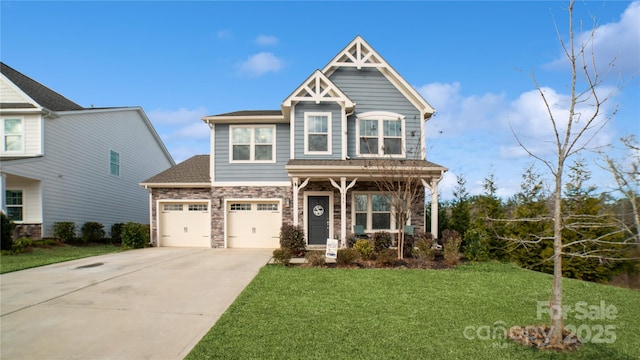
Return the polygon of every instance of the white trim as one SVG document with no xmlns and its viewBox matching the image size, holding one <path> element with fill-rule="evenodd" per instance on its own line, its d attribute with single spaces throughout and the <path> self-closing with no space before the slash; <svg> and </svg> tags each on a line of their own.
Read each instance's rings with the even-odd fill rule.
<svg viewBox="0 0 640 360">
<path fill-rule="evenodd" d="M 355 132 L 356 136 L 355 140 L 356 150 L 356 155 L 362 157 L 381 157 L 402 158 L 406 158 L 406 126 L 405 115 L 397 113 L 382 111 L 372 111 L 359 114 L 356 117 Z M 360 151 L 360 120 L 378 120 L 378 154 L 362 154 Z M 401 120 L 401 154 L 385 154 L 383 148 L 385 136 L 384 135 L 384 120 Z"/>
<path fill-rule="evenodd" d="M 291 110 L 289 114 L 290 134 L 290 159 L 295 159 L 295 109 L 295 105 L 291 105 Z"/>
<path fill-rule="evenodd" d="M 332 155 L 332 112 L 304 112 L 304 155 Z M 311 116 L 327 116 L 327 151 L 312 151 L 308 149 L 309 145 L 308 137 L 309 131 L 307 124 L 308 118 Z"/>
<path fill-rule="evenodd" d="M 230 187 L 247 186 L 266 187 L 264 186 L 288 187 L 291 185 L 290 181 L 276 181 L 268 182 L 246 181 L 223 181 L 219 182 L 214 182 L 210 185 L 213 187 Z"/>
<path fill-rule="evenodd" d="M 334 191 L 305 191 L 303 197 L 303 210 L 304 228 L 307 245 L 309 244 L 308 213 L 308 196 L 329 196 L 329 232 L 328 237 L 332 239 L 334 238 Z"/>
<path fill-rule="evenodd" d="M 213 183 L 215 180 L 215 157 L 216 159 L 215 152 L 215 124 L 209 123 L 210 131 L 210 158 L 209 163 L 210 169 L 209 174 L 210 178 L 210 182 Z"/>
<path fill-rule="evenodd" d="M 22 196 L 22 206 L 21 204 L 22 212 L 22 220 L 12 220 L 15 224 L 31 223 L 27 216 L 27 207 L 28 209 L 26 198 L 26 187 L 8 187 L 3 189 L 2 188 L 3 193 L 2 195 L 4 200 L 6 201 L 6 191 L 20 191 Z M 7 212 L 6 215 L 8 215 L 8 209 L 10 206 L 7 204 L 5 204 Z M 11 207 L 15 207 L 17 206 L 12 205 Z"/>
<path fill-rule="evenodd" d="M 183 203 L 187 204 L 196 203 L 204 203 L 208 204 L 209 220 L 209 248 L 211 248 L 211 228 L 212 230 L 211 221 L 211 216 L 212 212 L 211 201 L 210 199 L 202 199 L 185 198 L 181 199 L 160 199 L 156 200 L 156 216 L 157 236 L 156 247 L 160 247 L 161 237 L 161 219 L 162 209 L 161 205 L 164 203 Z"/>
<path fill-rule="evenodd" d="M 201 118 L 204 122 L 212 125 L 217 123 L 226 124 L 266 124 L 283 123 L 287 123 L 287 121 L 283 115 L 256 115 L 252 116 L 206 116 Z"/>
<path fill-rule="evenodd" d="M 9 155 L 7 156 L 16 155 L 21 155 L 25 154 L 26 144 L 26 120 L 24 116 L 19 116 L 3 115 L 1 119 L 0 128 L 0 153 L 3 155 Z M 19 150 L 5 151 L 6 144 L 5 142 L 5 138 L 7 135 L 5 132 L 5 124 L 6 120 L 20 120 L 22 130 L 19 136 L 21 137 L 21 147 Z M 10 134 L 13 135 L 17 135 L 19 134 Z"/>
<path fill-rule="evenodd" d="M 283 217 L 283 198 L 225 198 L 223 202 L 223 237 L 224 243 L 223 247 L 228 249 L 228 202 L 240 202 L 249 203 L 268 202 L 272 202 L 277 201 L 279 205 L 279 213 L 280 217 L 279 222 L 281 225 Z"/>
<path fill-rule="evenodd" d="M 229 163 L 276 163 L 276 126 L 272 124 L 267 124 L 263 125 L 229 125 Z M 255 160 L 255 149 L 256 145 L 255 140 L 255 132 L 256 128 L 272 128 L 272 141 L 271 145 L 272 149 L 272 160 Z M 233 129 L 240 128 L 250 129 L 249 149 L 250 155 L 250 160 L 233 160 Z M 266 144 L 258 144 L 259 145 L 268 145 Z"/>
</svg>

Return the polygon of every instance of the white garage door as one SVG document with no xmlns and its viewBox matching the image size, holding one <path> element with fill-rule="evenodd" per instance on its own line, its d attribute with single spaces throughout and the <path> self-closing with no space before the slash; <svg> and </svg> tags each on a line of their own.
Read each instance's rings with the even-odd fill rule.
<svg viewBox="0 0 640 360">
<path fill-rule="evenodd" d="M 232 248 L 279 248 L 279 234 L 282 221 L 282 214 L 279 201 L 227 201 L 227 247 Z"/>
<path fill-rule="evenodd" d="M 211 217 L 208 203 L 196 203 L 190 202 L 180 203 L 173 202 L 169 203 L 160 203 L 161 212 L 160 217 L 159 246 L 192 247 L 211 247 L 210 238 Z"/>
</svg>

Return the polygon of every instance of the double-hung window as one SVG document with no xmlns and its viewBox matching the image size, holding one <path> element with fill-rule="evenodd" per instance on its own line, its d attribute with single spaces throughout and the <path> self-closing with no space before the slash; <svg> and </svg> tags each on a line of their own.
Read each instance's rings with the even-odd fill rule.
<svg viewBox="0 0 640 360">
<path fill-rule="evenodd" d="M 7 215 L 11 220 L 16 221 L 23 221 L 23 190 L 6 190 L 5 195 L 6 204 L 7 210 Z"/>
<path fill-rule="evenodd" d="M 16 153 L 24 151 L 24 127 L 23 120 L 19 118 L 5 118 L 2 122 L 2 148 L 3 152 L 14 152 Z"/>
<path fill-rule="evenodd" d="M 331 113 L 305 113 L 305 123 L 304 127 L 305 131 L 305 154 L 331 154 Z"/>
<path fill-rule="evenodd" d="M 367 231 L 384 230 L 390 230 L 395 229 L 395 219 L 389 196 L 382 193 L 357 193 L 353 196 L 355 207 L 354 205 L 355 225 L 362 225 Z"/>
<path fill-rule="evenodd" d="M 231 146 L 230 153 L 230 162 L 275 162 L 275 126 L 231 126 L 230 131 L 230 142 Z"/>
<path fill-rule="evenodd" d="M 405 155 L 405 137 L 403 129 L 405 121 L 403 115 L 387 112 L 369 112 L 358 115 L 357 120 L 357 132 L 358 136 L 357 147 L 357 153 L 366 156 L 375 156 L 386 155 L 394 157 L 400 157 Z"/>
</svg>

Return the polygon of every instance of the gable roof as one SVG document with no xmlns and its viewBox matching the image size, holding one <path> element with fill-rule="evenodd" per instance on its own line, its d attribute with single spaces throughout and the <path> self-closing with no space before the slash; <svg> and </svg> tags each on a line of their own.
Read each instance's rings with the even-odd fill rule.
<svg viewBox="0 0 640 360">
<path fill-rule="evenodd" d="M 162 187 L 207 187 L 211 186 L 209 171 L 210 167 L 210 155 L 196 155 L 154 176 L 139 184 L 147 187 L 153 187 L 157 186 Z"/>
<path fill-rule="evenodd" d="M 56 92 L 1 62 L 0 63 L 0 72 L 25 94 L 43 108 L 54 111 L 64 111 L 83 110 L 84 108 Z M 34 104 L 24 103 L 26 104 L 6 103 L 1 103 L 0 99 L 0 108 L 32 108 Z"/>
<path fill-rule="evenodd" d="M 435 113 L 435 109 L 390 65 L 360 36 L 358 35 L 321 70 L 328 78 L 337 69 L 341 67 L 354 67 L 358 69 L 364 68 L 376 68 L 421 112 L 423 120 L 429 119 Z"/>
</svg>

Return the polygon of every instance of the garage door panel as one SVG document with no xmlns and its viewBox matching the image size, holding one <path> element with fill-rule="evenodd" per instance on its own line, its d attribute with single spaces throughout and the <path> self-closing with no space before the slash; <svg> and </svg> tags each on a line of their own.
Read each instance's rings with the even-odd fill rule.
<svg viewBox="0 0 640 360">
<path fill-rule="evenodd" d="M 160 246 L 195 247 L 210 247 L 210 226 L 211 220 L 208 203 L 188 203 L 169 203 L 161 204 L 160 227 Z"/>
<path fill-rule="evenodd" d="M 279 232 L 282 220 L 280 205 L 279 201 L 253 201 L 249 202 L 233 201 L 228 203 L 227 212 L 227 247 L 236 248 L 275 248 L 279 247 Z"/>
</svg>

